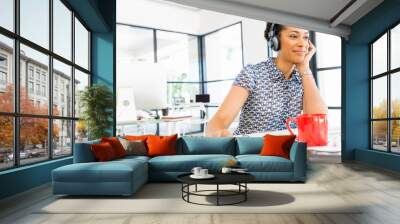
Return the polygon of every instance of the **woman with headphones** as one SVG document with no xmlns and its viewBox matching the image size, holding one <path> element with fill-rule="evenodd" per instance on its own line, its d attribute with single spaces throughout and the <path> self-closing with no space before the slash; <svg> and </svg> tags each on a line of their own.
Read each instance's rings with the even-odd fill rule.
<svg viewBox="0 0 400 224">
<path fill-rule="evenodd" d="M 294 27 L 268 23 L 264 35 L 272 49 L 278 52 L 277 58 L 268 58 L 267 60 L 254 65 L 246 65 L 237 76 L 229 92 L 216 113 L 208 123 L 206 131 L 206 136 L 220 137 L 234 135 L 245 135 L 255 133 L 259 133 L 282 130 L 286 129 L 285 122 L 288 117 L 296 117 L 302 113 L 307 114 L 327 114 L 327 107 L 320 94 L 309 66 L 310 60 L 315 53 L 316 49 L 309 39 L 309 31 Z M 231 134 L 228 130 L 230 125 L 240 111 L 241 110 L 238 128 Z"/>
</svg>

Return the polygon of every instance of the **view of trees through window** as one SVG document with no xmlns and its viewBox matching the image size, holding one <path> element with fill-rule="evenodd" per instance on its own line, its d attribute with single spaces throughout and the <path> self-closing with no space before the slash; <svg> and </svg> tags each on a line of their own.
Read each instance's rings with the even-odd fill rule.
<svg viewBox="0 0 400 224">
<path fill-rule="evenodd" d="M 370 45 L 371 57 L 371 112 L 371 148 L 378 150 L 397 153 L 400 153 L 400 93 L 398 89 L 400 85 L 400 72 L 398 71 L 400 67 L 400 52 L 399 54 L 400 46 L 400 26 L 399 24 L 386 32 Z"/>
<path fill-rule="evenodd" d="M 79 135 L 81 140 L 87 139 L 81 126 L 78 133 L 74 128 L 74 121 L 79 119 L 79 109 L 74 109 L 73 105 L 79 103 L 79 93 L 84 87 L 89 85 L 89 32 L 82 22 L 77 18 L 72 10 L 60 0 L 51 0 L 53 4 L 48 0 L 20 0 L 19 14 L 20 16 L 19 33 L 14 32 L 14 1 L 9 0 L 0 2 L 1 11 L 0 26 L 13 33 L 0 31 L 0 170 L 71 155 L 74 141 L 74 133 Z M 77 65 L 71 56 L 73 51 L 73 39 L 79 49 L 79 55 L 75 60 L 80 63 Z M 49 33 L 52 33 L 54 47 L 50 46 Z M 75 37 L 73 37 L 72 27 L 75 27 Z M 14 49 L 19 49 L 18 53 Z"/>
</svg>

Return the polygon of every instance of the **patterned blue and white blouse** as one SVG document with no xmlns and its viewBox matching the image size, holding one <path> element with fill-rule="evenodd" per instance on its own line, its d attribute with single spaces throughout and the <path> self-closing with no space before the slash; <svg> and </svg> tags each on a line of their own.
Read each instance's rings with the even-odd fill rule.
<svg viewBox="0 0 400 224">
<path fill-rule="evenodd" d="M 286 80 L 284 75 L 277 67 L 273 58 L 269 58 L 265 61 L 254 65 L 248 65 L 243 68 L 234 81 L 233 85 L 243 87 L 249 91 L 249 95 L 242 108 L 239 120 L 239 125 L 232 135 L 243 135 L 262 132 L 283 130 L 286 129 L 285 122 L 288 117 L 295 117 L 301 114 L 303 103 L 303 95 L 304 91 L 301 77 L 296 69 L 294 69 L 290 79 Z M 297 128 L 293 122 L 290 127 Z"/>
</svg>

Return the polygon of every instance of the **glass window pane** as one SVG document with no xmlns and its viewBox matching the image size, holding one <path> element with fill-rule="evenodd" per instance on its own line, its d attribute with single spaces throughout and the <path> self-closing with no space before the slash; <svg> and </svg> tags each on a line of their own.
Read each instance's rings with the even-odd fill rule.
<svg viewBox="0 0 400 224">
<path fill-rule="evenodd" d="M 53 115 L 65 117 L 72 117 L 72 83 L 71 66 L 65 64 L 59 61 L 54 59 L 53 62 Z"/>
<path fill-rule="evenodd" d="M 218 110 L 219 107 L 213 106 L 212 107 L 210 106 L 206 108 L 207 110 L 207 116 L 210 118 L 212 118 Z"/>
<path fill-rule="evenodd" d="M 85 121 L 83 120 L 77 120 L 79 121 L 75 121 L 75 143 L 82 142 L 84 142 L 88 140 L 88 129 Z"/>
<path fill-rule="evenodd" d="M 89 75 L 80 71 L 80 70 L 75 69 L 75 117 L 80 117 L 81 114 L 80 99 L 81 92 L 85 89 L 85 87 L 89 86 Z"/>
<path fill-rule="evenodd" d="M 72 23 L 71 25 L 72 12 L 59 0 L 53 0 L 53 51 L 71 61 L 71 52 L 72 44 L 71 40 L 72 36 Z"/>
<path fill-rule="evenodd" d="M 340 37 L 332 35 L 321 33 L 316 33 L 316 40 L 317 54 L 316 52 L 317 66 L 319 68 L 330 67 L 341 66 L 341 41 Z"/>
<path fill-rule="evenodd" d="M 48 73 L 48 66 L 49 58 L 48 56 L 22 44 L 21 43 L 20 52 L 20 80 L 21 84 L 20 87 L 20 107 L 21 113 L 29 114 L 33 114 L 48 115 L 49 98 L 48 89 L 49 84 Z"/>
<path fill-rule="evenodd" d="M 329 110 L 328 111 L 328 128 L 329 126 L 328 135 L 328 145 L 336 148 L 340 148 L 341 144 L 341 110 L 339 109 L 331 109 Z"/>
<path fill-rule="evenodd" d="M 79 20 L 75 17 L 75 63 L 86 69 L 89 69 L 89 33 Z"/>
<path fill-rule="evenodd" d="M 13 40 L 2 35 L 0 35 L 0 112 L 14 112 L 14 82 L 13 63 Z"/>
<path fill-rule="evenodd" d="M 318 83 L 321 95 L 325 101 L 328 107 L 329 106 L 334 107 L 332 106 L 340 107 L 341 105 L 341 69 L 333 69 L 335 70 L 330 70 L 318 71 Z"/>
<path fill-rule="evenodd" d="M 207 83 L 207 93 L 210 94 L 210 103 L 214 103 L 218 104 L 222 103 L 229 91 L 231 87 L 233 82 L 232 80 L 229 80 L 227 81 L 211 82 Z"/>
<path fill-rule="evenodd" d="M 32 163 L 49 159 L 48 146 L 48 119 L 41 118 L 21 117 L 20 120 L 20 164 L 25 164 Z"/>
<path fill-rule="evenodd" d="M 129 27 L 130 26 L 117 25 L 117 63 L 121 63 L 150 62 L 150 63 L 154 62 L 154 49 L 153 30 L 149 29 Z M 117 67 L 120 68 L 120 66 Z"/>
<path fill-rule="evenodd" d="M 73 154 L 72 153 L 72 121 L 70 120 L 53 120 L 53 133 L 52 137 L 53 143 L 53 157 L 59 157 L 69 155 Z"/>
<path fill-rule="evenodd" d="M 195 100 L 195 95 L 200 93 L 199 92 L 200 84 L 194 83 L 196 84 L 178 83 L 169 83 L 167 86 L 168 98 L 167 100 L 168 104 L 172 105 L 176 105 L 181 104 L 194 102 Z"/>
<path fill-rule="evenodd" d="M 207 81 L 213 80 L 217 80 L 233 78 L 239 73 L 243 66 L 242 59 L 242 48 L 241 29 L 241 25 L 237 24 L 205 36 L 205 44 L 206 66 Z"/>
<path fill-rule="evenodd" d="M 391 151 L 393 152 L 400 153 L 400 120 L 395 120 L 391 121 Z"/>
<path fill-rule="evenodd" d="M 14 137 L 13 130 L 14 129 L 13 122 L 13 118 L 9 116 L 0 116 L 0 166 L 0 170 L 3 169 L 7 168 L 12 167 L 14 163 L 13 142 L 13 135 Z"/>
<path fill-rule="evenodd" d="M 167 81 L 199 81 L 199 63 L 198 44 L 198 40 L 196 36 L 162 31 L 157 31 L 157 55 L 158 59 L 157 62 L 162 64 L 166 68 L 167 72 Z"/>
<path fill-rule="evenodd" d="M 20 0 L 20 31 L 22 36 L 31 41 L 43 47 L 48 49 L 49 43 L 49 0 L 34 0 L 36 1 L 28 0 Z"/>
<path fill-rule="evenodd" d="M 373 149 L 384 151 L 387 151 L 387 121 L 373 121 L 372 124 L 372 133 Z"/>
<path fill-rule="evenodd" d="M 0 26 L 9 30 L 12 31 L 14 30 L 13 26 L 14 8 L 13 3 L 14 5 L 14 0 L 1 0 L 0 3 L 0 7 L 1 11 L 0 16 Z"/>
<path fill-rule="evenodd" d="M 391 74 L 391 117 L 393 117 L 400 118 L 400 89 L 398 88 L 400 85 L 400 72 L 398 72 L 394 74 Z"/>
<path fill-rule="evenodd" d="M 374 43 L 372 47 L 373 49 L 372 62 L 373 72 L 373 76 L 387 71 L 387 34 L 385 34 Z"/>
<path fill-rule="evenodd" d="M 159 135 L 167 135 L 180 134 L 180 136 L 190 135 L 190 133 L 202 132 L 201 131 L 201 127 L 199 123 L 194 123 L 196 122 L 191 123 L 191 119 L 186 120 L 188 121 L 174 122 L 164 122 L 160 123 L 160 128 Z"/>
<path fill-rule="evenodd" d="M 373 91 L 372 95 L 373 99 L 373 113 L 372 118 L 387 118 L 387 77 L 386 76 L 379 78 L 372 81 L 373 87 Z"/>
<path fill-rule="evenodd" d="M 400 67 L 400 24 L 391 30 L 391 69 L 394 69 Z"/>
</svg>

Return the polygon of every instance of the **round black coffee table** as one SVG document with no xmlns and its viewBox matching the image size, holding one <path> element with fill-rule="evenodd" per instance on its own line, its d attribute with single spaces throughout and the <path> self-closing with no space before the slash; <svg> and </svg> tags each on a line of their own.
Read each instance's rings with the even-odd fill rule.
<svg viewBox="0 0 400 224">
<path fill-rule="evenodd" d="M 177 180 L 183 184 L 181 189 L 182 193 L 182 199 L 187 202 L 190 203 L 202 205 L 217 205 L 217 206 L 238 204 L 247 200 L 247 193 L 249 190 L 246 184 L 255 180 L 255 178 L 253 175 L 246 173 L 230 173 L 226 174 L 218 173 L 213 174 L 215 177 L 211 179 L 194 179 L 190 177 L 191 173 L 186 174 L 178 175 Z M 190 200 L 190 196 L 216 197 L 216 204 L 207 204 L 197 203 Z M 241 196 L 240 200 L 229 203 L 220 203 L 221 197 L 228 197 L 231 196 Z M 216 190 L 198 190 L 196 185 L 216 185 Z M 238 190 L 226 190 L 220 189 L 220 185 L 234 185 L 238 186 Z M 194 191 L 190 191 L 190 186 L 194 186 L 192 185 L 196 186 Z M 215 192 L 215 194 L 206 194 L 204 193 Z"/>
</svg>

